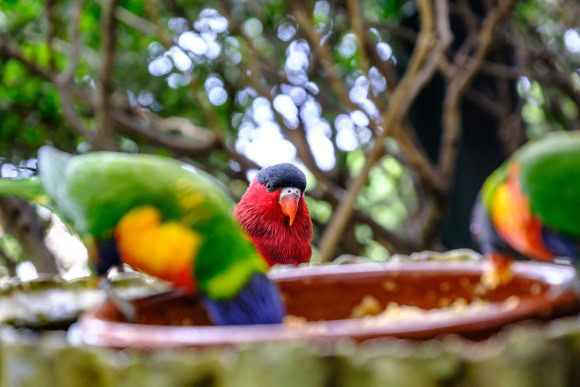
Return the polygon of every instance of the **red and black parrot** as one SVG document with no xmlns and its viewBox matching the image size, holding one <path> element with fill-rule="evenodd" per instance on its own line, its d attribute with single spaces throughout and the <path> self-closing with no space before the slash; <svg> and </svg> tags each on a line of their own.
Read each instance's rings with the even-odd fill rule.
<svg viewBox="0 0 580 387">
<path fill-rule="evenodd" d="M 312 236 L 312 223 L 304 196 L 306 185 L 306 178 L 300 169 L 290 163 L 284 163 L 262 169 L 251 183 L 235 209 L 235 217 L 249 236 L 258 250 L 270 266 L 276 264 L 289 264 L 296 265 L 309 262 L 312 254 L 311 240 Z"/>
<path fill-rule="evenodd" d="M 474 210 L 472 225 L 472 231 L 479 243 L 482 251 L 491 261 L 493 269 L 483 280 L 492 287 L 510 280 L 511 276 L 510 265 L 512 259 L 523 258 L 552 262 L 556 257 L 566 257 L 576 264 L 580 254 L 580 131 L 553 133 L 542 139 L 528 143 L 520 149 L 485 181 Z"/>
</svg>

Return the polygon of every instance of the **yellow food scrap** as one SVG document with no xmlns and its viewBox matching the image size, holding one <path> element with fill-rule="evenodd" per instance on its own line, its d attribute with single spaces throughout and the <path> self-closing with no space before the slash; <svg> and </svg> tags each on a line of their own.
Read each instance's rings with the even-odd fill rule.
<svg viewBox="0 0 580 387">
<path fill-rule="evenodd" d="M 367 316 L 372 316 L 377 315 L 382 312 L 383 309 L 380 303 L 375 297 L 370 295 L 366 295 L 359 304 L 354 307 L 351 313 L 351 318 L 361 318 Z"/>
<path fill-rule="evenodd" d="M 291 315 L 288 315 L 284 317 L 283 323 L 288 326 L 291 327 L 301 327 L 305 325 L 307 321 L 304 317 Z"/>
<path fill-rule="evenodd" d="M 368 327 L 374 327 L 396 322 L 420 321 L 441 321 L 448 320 L 459 317 L 464 317 L 474 315 L 484 315 L 490 311 L 494 306 L 487 301 L 479 299 L 475 299 L 470 302 L 463 298 L 452 300 L 445 298 L 442 303 L 447 305 L 446 307 L 430 309 L 423 309 L 419 307 L 404 305 L 400 305 L 394 302 L 390 302 L 384 310 L 378 314 L 369 314 L 362 316 L 363 324 Z M 503 310 L 508 310 L 514 308 L 518 305 L 519 299 L 511 297 L 498 306 Z M 369 297 L 365 303 L 363 298 L 363 301 L 353 309 L 353 315 L 360 313 L 360 307 L 363 303 L 367 305 L 372 305 L 374 297 L 366 296 L 365 298 Z"/>
</svg>

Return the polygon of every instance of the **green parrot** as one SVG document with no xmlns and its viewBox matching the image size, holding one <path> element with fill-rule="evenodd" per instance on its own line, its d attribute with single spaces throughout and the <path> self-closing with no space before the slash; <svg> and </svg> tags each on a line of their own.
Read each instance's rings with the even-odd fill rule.
<svg viewBox="0 0 580 387">
<path fill-rule="evenodd" d="M 170 282 L 176 287 L 192 294 L 200 295 L 213 322 L 218 325 L 230 325 L 280 323 L 285 313 L 278 290 L 265 275 L 267 265 L 232 216 L 233 203 L 216 180 L 202 171 L 172 159 L 153 155 L 96 152 L 73 156 L 45 145 L 38 152 L 39 176 L 21 179 L 0 179 L 0 194 L 24 197 L 51 208 L 79 234 L 88 247 L 97 274 L 103 277 L 111 267 L 125 263 L 137 269 Z"/>
<path fill-rule="evenodd" d="M 472 230 L 481 247 L 483 253 L 490 258 L 496 270 L 494 277 L 496 282 L 502 283 L 510 279 L 509 265 L 513 258 L 528 258 L 551 262 L 557 257 L 566 257 L 576 261 L 580 256 L 580 131 L 553 133 L 539 140 L 530 142 L 521 148 L 485 181 L 476 204 L 472 224 Z"/>
</svg>

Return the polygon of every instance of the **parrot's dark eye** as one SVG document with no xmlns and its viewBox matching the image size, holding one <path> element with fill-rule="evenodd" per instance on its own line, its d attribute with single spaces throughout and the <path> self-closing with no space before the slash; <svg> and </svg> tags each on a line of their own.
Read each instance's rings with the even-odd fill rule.
<svg viewBox="0 0 580 387">
<path fill-rule="evenodd" d="M 272 184 L 270 183 L 269 182 L 266 186 L 267 189 L 270 193 L 272 190 Z"/>
</svg>

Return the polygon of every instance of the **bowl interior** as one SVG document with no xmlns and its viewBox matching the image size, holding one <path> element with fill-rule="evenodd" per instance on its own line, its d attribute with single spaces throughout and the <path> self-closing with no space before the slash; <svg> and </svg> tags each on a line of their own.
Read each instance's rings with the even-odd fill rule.
<svg viewBox="0 0 580 387">
<path fill-rule="evenodd" d="M 549 290 L 553 286 L 546 275 L 553 271 L 552 282 L 555 274 L 560 274 L 555 280 L 563 282 L 568 273 L 557 267 L 546 270 L 550 265 L 533 266 L 516 268 L 514 279 L 508 284 L 482 294 L 478 293 L 482 265 L 457 265 L 411 264 L 399 267 L 382 265 L 360 265 L 348 267 L 324 267 L 276 272 L 270 275 L 279 287 L 289 315 L 301 317 L 308 321 L 327 321 L 349 319 L 353 310 L 365 296 L 373 296 L 385 308 L 390 302 L 427 309 L 449 306 L 454 300 L 461 299 L 470 302 L 476 298 L 492 302 L 501 302 L 512 296 L 517 297 L 520 303 L 543 304 L 550 297 Z M 200 301 L 174 291 L 149 297 L 135 301 L 138 311 L 137 323 L 152 325 L 206 326 L 212 325 Z"/>
</svg>

